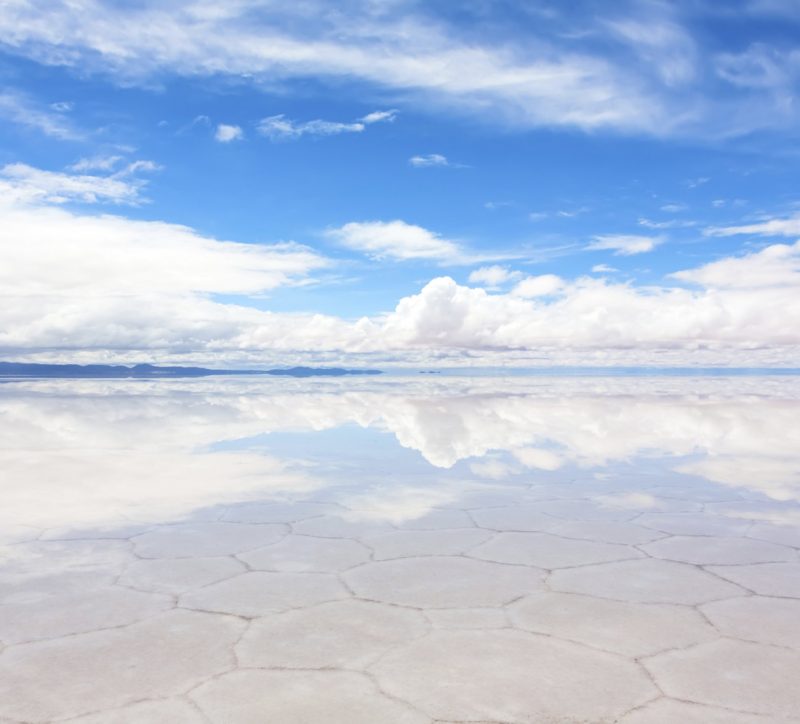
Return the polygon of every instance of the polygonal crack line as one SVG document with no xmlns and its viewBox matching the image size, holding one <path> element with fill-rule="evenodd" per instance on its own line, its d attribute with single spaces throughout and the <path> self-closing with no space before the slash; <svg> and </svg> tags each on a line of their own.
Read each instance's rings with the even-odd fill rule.
<svg viewBox="0 0 800 724">
<path fill-rule="evenodd" d="M 707 702 L 699 701 L 681 697 L 669 695 L 664 695 L 665 699 L 691 705 L 694 705 L 709 709 L 715 709 L 736 714 L 753 715 L 763 719 L 766 715 L 762 712 L 757 712 L 749 710 L 737 709 L 717 703 L 711 704 Z M 797 720 L 791 719 L 792 720 L 781 718 L 774 721 L 783 721 L 789 723 Z"/>
<path fill-rule="evenodd" d="M 244 625 L 238 637 L 231 645 L 231 652 L 235 665 L 235 671 L 243 667 L 239 656 L 238 648 L 252 627 L 253 623 L 256 619 L 244 619 Z"/>
<path fill-rule="evenodd" d="M 757 541 L 780 546 L 791 549 L 800 554 L 800 544 L 796 545 L 785 543 L 778 543 L 752 535 L 746 530 L 740 537 L 745 539 Z M 754 526 L 750 526 L 751 529 Z"/>
<path fill-rule="evenodd" d="M 662 687 L 656 683 L 660 692 L 662 690 L 662 696 L 656 699 L 662 699 L 713 709 L 717 709 L 736 714 L 750 715 L 760 717 L 764 717 L 765 713 L 746 709 L 738 709 L 717 703 L 711 704 L 705 701 L 701 701 L 669 694 L 663 691 Z M 657 682 L 655 676 L 651 675 L 652 681 Z M 663 652 L 655 655 L 659 657 L 663 653 L 671 653 L 669 652 Z M 782 718 L 779 720 L 789 722 L 793 720 L 787 720 Z M 683 651 L 687 649 L 676 649 L 676 651 Z M 647 663 L 642 662 L 646 669 Z M 644 658 L 655 658 L 649 656 Z M 696 644 L 698 646 L 703 644 Z"/>
<path fill-rule="evenodd" d="M 254 569 L 245 561 L 238 558 L 238 556 L 244 553 L 251 553 L 266 548 L 270 548 L 284 541 L 290 536 L 304 538 L 310 538 L 325 541 L 338 540 L 356 543 L 364 548 L 368 555 L 372 556 L 375 552 L 370 545 L 363 540 L 356 538 L 320 536 L 312 534 L 291 532 L 275 542 L 253 549 L 234 554 L 233 556 L 252 570 L 265 570 L 263 569 Z M 349 570 L 354 566 L 347 567 L 349 568 L 339 570 L 343 572 Z M 328 571 L 315 571 L 318 572 L 330 572 Z M 354 565 L 360 565 L 364 562 L 362 562 Z"/>
<path fill-rule="evenodd" d="M 663 695 L 663 691 L 651 674 L 643 665 L 639 659 L 645 657 L 632 657 L 613 651 L 604 648 L 554 634 L 532 631 L 512 624 L 511 626 L 492 629 L 494 631 L 510 630 L 533 639 L 542 639 L 553 640 L 570 644 L 591 651 L 605 654 L 619 661 L 635 665 L 653 684 L 655 689 Z M 431 635 L 436 629 L 422 636 L 417 637 L 414 641 L 418 641 Z M 370 664 L 368 668 L 374 667 L 388 652 Z M 405 643 L 393 648 L 402 648 L 409 643 Z"/>
<path fill-rule="evenodd" d="M 120 706 L 115 707 L 98 709 L 85 712 L 74 717 L 53 719 L 50 724 L 68 724 L 84 717 L 121 712 L 138 705 L 148 703 L 163 703 L 176 700 L 180 700 L 195 709 L 194 703 L 187 698 L 182 694 L 175 695 L 137 698 Z M 4 724 L 6 721 L 10 722 L 11 720 L 0 719 L 0 724 Z M 203 713 L 198 711 L 206 721 L 210 721 Z M 30 724 L 26 722 L 18 722 L 18 724 Z"/>
<path fill-rule="evenodd" d="M 177 593 L 164 593 L 166 595 L 174 596 L 176 607 L 180 603 L 179 599 L 184 595 L 198 591 L 213 585 L 218 584 L 249 572 L 259 572 L 252 570 L 243 562 L 231 555 L 229 556 L 208 556 L 211 558 L 218 558 L 225 559 L 230 558 L 242 565 L 245 570 L 241 570 L 213 581 L 208 582 Z M 126 584 L 118 584 L 118 585 L 138 591 L 148 593 L 163 593 L 160 591 L 152 591 L 144 589 L 140 589 L 132 585 Z M 145 559 L 148 560 L 166 560 L 164 559 Z M 175 559 L 165 559 L 168 560 L 177 560 Z"/>
<path fill-rule="evenodd" d="M 430 719 L 430 715 L 415 706 L 409 701 L 391 693 L 384 689 L 380 681 L 376 675 L 366 668 L 361 672 L 372 684 L 380 695 L 403 706 L 413 712 Z M 414 640 L 421 638 L 417 636 Z"/>
<path fill-rule="evenodd" d="M 267 521 L 258 521 L 236 520 L 223 518 L 218 522 L 246 525 L 284 525 L 291 526 L 297 523 L 324 517 L 328 514 L 324 513 L 316 513 L 318 514 L 309 515 L 289 520 Z"/>
<path fill-rule="evenodd" d="M 638 547 L 656 541 L 648 541 L 648 543 L 615 543 L 602 540 L 587 538 L 581 538 L 565 535 L 551 530 L 533 531 L 519 531 L 508 530 L 500 532 L 519 532 L 524 533 L 528 532 L 536 534 L 538 533 L 567 540 L 579 542 L 599 543 L 603 545 L 616 546 L 637 549 L 645 555 L 649 555 L 644 551 Z"/>
<path fill-rule="evenodd" d="M 701 567 L 708 566 L 722 566 L 735 568 L 736 567 L 755 565 L 793 562 L 785 559 L 767 560 L 754 562 L 734 563 L 724 563 L 708 561 L 700 563 L 688 561 L 682 559 L 669 557 L 645 552 L 648 557 L 655 560 L 659 560 Z M 714 537 L 712 536 L 697 536 L 700 537 Z"/>
<path fill-rule="evenodd" d="M 502 565 L 515 566 L 529 568 L 543 572 L 548 577 L 554 572 L 559 571 L 586 568 L 599 565 L 635 560 L 643 560 L 642 557 L 634 556 L 615 559 L 598 561 L 571 565 L 559 566 L 548 568 L 532 564 L 520 563 L 514 563 L 466 555 L 461 555 L 456 557 L 462 557 L 474 560 L 488 562 L 493 564 Z"/>
<path fill-rule="evenodd" d="M 195 691 L 211 681 L 213 681 L 233 672 L 262 671 L 298 673 L 306 672 L 310 673 L 331 672 L 338 672 L 354 674 L 363 677 L 373 685 L 378 695 L 395 702 L 418 714 L 428 717 L 426 713 L 420 710 L 409 702 L 384 690 L 377 678 L 373 673 L 364 669 L 356 669 L 344 667 L 325 666 L 315 667 L 260 666 L 241 666 L 233 670 L 221 672 L 191 686 L 183 695 L 193 702 L 192 695 Z"/>
<path fill-rule="evenodd" d="M 347 595 L 342 597 L 328 598 L 308 605 L 284 606 L 263 609 L 265 611 L 254 615 L 236 613 L 219 609 L 208 609 L 196 606 L 190 606 L 180 600 L 181 598 L 194 592 L 194 590 L 181 594 L 175 609 L 228 616 L 246 621 L 250 621 L 259 618 L 294 611 L 303 610 L 310 607 L 326 603 L 330 603 L 355 598 L 350 592 L 350 588 L 342 583 L 335 574 L 308 574 L 311 575 L 327 575 L 336 578 L 342 587 Z M 258 571 L 265 573 L 272 573 L 270 572 Z"/>
<path fill-rule="evenodd" d="M 130 584 L 120 582 L 118 577 L 111 585 L 115 588 L 124 589 L 153 596 L 163 597 L 169 599 L 173 608 L 178 604 L 178 594 L 171 592 L 142 589 Z"/>
<path fill-rule="evenodd" d="M 75 537 L 47 538 L 36 537 L 36 542 L 48 543 L 53 542 L 121 542 L 130 543 L 132 538 L 149 532 L 154 528 L 149 528 L 142 531 L 126 536 L 103 536 Z M 40 535 L 44 535 L 48 529 L 47 529 Z"/>
<path fill-rule="evenodd" d="M 677 651 L 692 647 L 697 644 L 690 644 L 684 647 L 669 647 L 655 652 L 637 656 L 626 654 L 556 633 L 536 631 L 525 627 L 516 621 L 509 611 L 510 625 L 505 627 L 499 627 L 493 630 L 511 630 L 542 637 L 570 643 L 594 651 L 610 655 L 636 665 L 644 671 L 648 678 L 652 679 L 650 672 L 644 669 L 640 659 L 651 657 L 669 651 Z M 663 693 L 657 683 L 653 682 L 659 692 Z M 659 604 L 663 605 L 678 605 L 676 604 Z"/>
<path fill-rule="evenodd" d="M 642 703 L 638 704 L 623 712 L 619 716 L 615 721 L 620 721 L 624 718 L 657 702 L 668 698 L 663 692 Z M 657 683 L 646 669 L 644 669 L 646 675 L 651 682 L 660 693 L 661 689 Z"/>
<path fill-rule="evenodd" d="M 752 595 L 762 595 L 757 591 L 748 587 L 741 583 L 725 577 L 716 571 L 712 570 L 708 570 L 707 566 L 714 565 L 717 567 L 723 567 L 719 564 L 707 564 L 703 565 L 697 564 L 685 564 L 690 565 L 719 580 L 727 584 L 735 586 Z M 728 564 L 723 566 L 729 568 L 736 568 L 751 565 L 760 565 L 758 564 Z M 794 598 L 790 596 L 773 596 L 773 594 L 768 594 L 774 597 Z M 732 598 L 737 596 L 728 596 L 727 598 Z M 712 599 L 715 600 L 725 600 L 723 599 Z"/>
<path fill-rule="evenodd" d="M 0 650 L 0 656 L 8 650 L 21 646 L 33 645 L 47 642 L 58 641 L 96 633 L 123 629 L 146 622 L 159 616 L 173 611 L 178 610 L 179 606 L 173 605 L 168 608 L 163 609 L 125 623 L 94 628 L 84 631 L 71 632 L 55 636 L 31 639 L 7 644 L 4 648 Z"/>
<path fill-rule="evenodd" d="M 748 592 L 737 595 L 724 595 L 717 598 L 712 598 L 700 600 L 693 603 L 685 602 L 658 600 L 643 600 L 627 598 L 622 598 L 570 590 L 565 590 L 557 588 L 552 588 L 550 581 L 551 574 L 548 574 L 543 582 L 547 590 L 554 593 L 560 593 L 585 596 L 601 600 L 628 603 L 633 604 L 656 605 L 665 605 L 680 606 L 694 609 L 696 607 L 703 604 L 726 600 L 733 598 L 748 597 Z"/>
</svg>

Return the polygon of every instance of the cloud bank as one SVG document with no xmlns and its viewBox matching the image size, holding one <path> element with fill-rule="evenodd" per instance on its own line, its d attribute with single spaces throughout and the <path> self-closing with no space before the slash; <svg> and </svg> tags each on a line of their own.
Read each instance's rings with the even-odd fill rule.
<svg viewBox="0 0 800 724">
<path fill-rule="evenodd" d="M 514 280 L 514 288 L 503 294 L 463 285 L 446 275 L 432 279 L 385 314 L 353 321 L 330 315 L 274 313 L 219 297 L 252 298 L 285 286 L 306 284 L 335 261 L 297 244 L 247 244 L 217 240 L 175 224 L 85 214 L 39 205 L 5 204 L 0 227 L 0 354 L 5 358 L 198 360 L 234 363 L 244 360 L 307 359 L 354 359 L 394 361 L 498 362 L 517 364 L 739 364 L 795 365 L 800 347 L 800 243 L 774 245 L 742 257 L 733 257 L 675 273 L 673 285 L 637 287 L 590 276 L 570 280 L 550 275 L 522 277 L 502 267 L 475 271 L 480 284 Z M 404 222 L 350 223 L 330 233 L 344 244 L 370 255 L 432 259 L 453 251 L 453 243 Z"/>
</svg>

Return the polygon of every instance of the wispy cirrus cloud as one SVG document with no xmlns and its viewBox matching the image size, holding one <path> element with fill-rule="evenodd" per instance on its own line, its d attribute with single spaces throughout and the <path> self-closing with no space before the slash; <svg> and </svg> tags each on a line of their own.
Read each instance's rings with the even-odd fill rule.
<svg viewBox="0 0 800 724">
<path fill-rule="evenodd" d="M 441 111 L 478 115 L 490 122 L 529 128 L 561 126 L 591 131 L 605 129 L 658 136 L 740 134 L 760 128 L 789 127 L 797 120 L 796 97 L 794 48 L 780 48 L 776 59 L 756 38 L 743 56 L 715 57 L 700 40 L 716 11 L 699 5 L 690 12 L 680 4 L 642 3 L 623 13 L 615 4 L 589 12 L 549 7 L 550 22 L 512 30 L 501 6 L 484 8 L 480 21 L 487 15 L 510 28 L 504 43 L 493 41 L 491 35 L 477 42 L 471 31 L 479 16 L 466 11 L 460 24 L 434 8 L 404 0 L 378 5 L 367 0 L 352 0 L 346 12 L 317 0 L 292 5 L 232 3 L 211 12 L 205 0 L 186 0 L 168 5 L 107 3 L 97 0 L 80 2 L 17 0 L 0 15 L 0 37 L 6 50 L 43 63 L 103 74 L 125 83 L 151 84 L 168 73 L 180 76 L 227 76 L 250 79 L 255 84 L 313 78 L 325 82 L 353 81 L 403 98 L 403 103 Z M 361 124 L 389 110 L 364 115 Z M 570 13 L 580 13 L 580 23 Z"/>
<path fill-rule="evenodd" d="M 141 192 L 148 181 L 135 175 L 141 171 L 154 171 L 159 167 L 151 161 L 135 161 L 108 176 L 42 170 L 22 163 L 8 164 L 0 169 L 0 189 L 7 202 L 12 200 L 18 203 L 39 203 L 62 204 L 70 202 L 127 204 L 132 205 L 142 202 Z M 118 156 L 108 159 L 83 159 L 72 166 L 84 170 L 108 170 L 120 160 Z"/>
<path fill-rule="evenodd" d="M 57 110 L 47 110 L 30 98 L 23 94 L 12 90 L 0 91 L 0 117 L 17 125 L 31 129 L 53 138 L 64 140 L 80 140 L 84 136 Z"/>
<path fill-rule="evenodd" d="M 371 112 L 360 118 L 359 121 L 366 124 L 370 124 L 382 122 L 394 122 L 398 114 L 397 109 L 390 109 L 388 110 L 379 110 Z"/>
<path fill-rule="evenodd" d="M 76 172 L 99 171 L 105 171 L 110 172 L 123 160 L 123 156 L 119 155 L 97 155 L 89 157 L 83 157 L 68 167 L 69 170 Z"/>
<path fill-rule="evenodd" d="M 417 168 L 436 167 L 446 167 L 454 165 L 444 155 L 432 153 L 434 154 L 417 155 L 410 157 L 408 163 L 412 166 Z"/>
<path fill-rule="evenodd" d="M 800 212 L 791 216 L 780 218 L 769 218 L 749 224 L 709 227 L 704 230 L 704 236 L 723 237 L 741 235 L 752 235 L 769 237 L 788 236 L 800 236 Z"/>
<path fill-rule="evenodd" d="M 283 113 L 263 118 L 257 125 L 258 132 L 271 140 L 295 140 L 307 135 L 312 136 L 330 136 L 345 133 L 359 133 L 364 131 L 366 125 L 361 122 L 353 122 L 349 123 L 329 121 L 317 119 L 305 122 L 297 122 L 287 118 Z"/>
<path fill-rule="evenodd" d="M 295 140 L 305 136 L 315 136 L 320 137 L 337 135 L 347 133 L 361 133 L 369 126 L 377 123 L 393 121 L 396 116 L 396 111 L 375 111 L 354 122 L 343 122 L 318 119 L 302 122 L 292 120 L 281 114 L 271 116 L 261 119 L 257 125 L 257 129 L 260 134 L 272 140 Z"/>
<path fill-rule="evenodd" d="M 611 234 L 607 235 L 599 235 L 595 236 L 593 241 L 585 248 L 588 250 L 608 250 L 613 251 L 615 255 L 624 256 L 628 256 L 652 251 L 656 246 L 663 242 L 663 237 L 657 237 L 638 235 L 630 235 Z"/>
</svg>

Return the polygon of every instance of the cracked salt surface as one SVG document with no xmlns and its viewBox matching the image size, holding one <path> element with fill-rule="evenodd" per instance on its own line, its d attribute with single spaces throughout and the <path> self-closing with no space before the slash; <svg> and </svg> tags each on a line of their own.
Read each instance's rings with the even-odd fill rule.
<svg viewBox="0 0 800 724">
<path fill-rule="evenodd" d="M 388 378 L 302 382 L 236 379 L 191 381 L 33 381 L 3 384 L 0 399 L 0 723 L 79 722 L 84 724 L 445 723 L 583 722 L 735 724 L 800 721 L 800 430 L 800 380 L 792 378 L 680 379 L 446 378 L 422 381 Z"/>
</svg>

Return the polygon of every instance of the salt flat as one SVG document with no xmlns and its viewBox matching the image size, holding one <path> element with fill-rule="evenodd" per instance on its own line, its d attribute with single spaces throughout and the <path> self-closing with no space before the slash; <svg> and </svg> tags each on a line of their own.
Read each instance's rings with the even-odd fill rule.
<svg viewBox="0 0 800 724">
<path fill-rule="evenodd" d="M 448 378 L 425 380 L 389 377 L 378 380 L 27 381 L 0 385 L 0 541 L 0 722 L 168 723 L 583 722 L 800 722 L 800 582 L 800 378 Z"/>
</svg>

